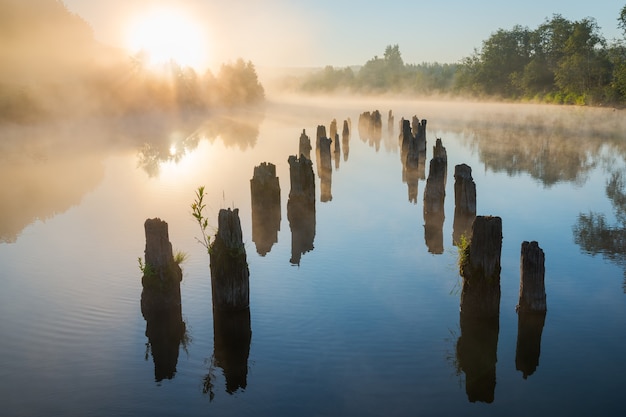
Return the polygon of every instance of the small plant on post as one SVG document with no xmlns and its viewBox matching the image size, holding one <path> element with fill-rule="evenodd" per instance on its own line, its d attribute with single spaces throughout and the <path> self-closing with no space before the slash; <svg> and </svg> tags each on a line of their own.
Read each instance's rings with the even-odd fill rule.
<svg viewBox="0 0 626 417">
<path fill-rule="evenodd" d="M 203 211 L 206 206 L 204 202 L 204 198 L 206 195 L 204 191 L 206 187 L 202 186 L 199 186 L 195 193 L 195 199 L 191 205 L 192 211 L 192 215 L 196 220 L 199 224 L 202 236 L 202 241 L 196 237 L 197 241 L 204 246 L 209 254 L 211 250 L 210 237 L 207 232 L 208 224 L 208 219 L 204 218 Z"/>
</svg>

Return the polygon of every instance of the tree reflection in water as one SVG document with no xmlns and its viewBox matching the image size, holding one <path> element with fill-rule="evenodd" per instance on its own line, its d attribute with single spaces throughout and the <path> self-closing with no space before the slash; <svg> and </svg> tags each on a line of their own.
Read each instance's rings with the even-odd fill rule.
<svg viewBox="0 0 626 417">
<path fill-rule="evenodd" d="M 617 223 L 610 225 L 604 214 L 592 212 L 579 214 L 577 223 L 573 226 L 574 241 L 587 253 L 593 255 L 601 254 L 606 259 L 624 268 L 624 276 L 623 289 L 626 294 L 626 193 L 623 172 L 613 172 L 606 186 L 606 193 L 613 206 Z"/>
</svg>

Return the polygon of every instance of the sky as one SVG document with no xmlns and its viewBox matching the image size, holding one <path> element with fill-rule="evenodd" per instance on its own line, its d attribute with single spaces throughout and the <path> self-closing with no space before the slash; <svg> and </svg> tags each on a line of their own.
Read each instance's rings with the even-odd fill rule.
<svg viewBox="0 0 626 417">
<path fill-rule="evenodd" d="M 373 2 L 345 0 L 63 0 L 69 10 L 79 15 L 91 25 L 98 40 L 109 45 L 127 47 L 129 34 L 140 16 L 152 8 L 167 6 L 177 8 L 203 29 L 203 53 L 209 68 L 216 69 L 221 64 L 242 58 L 258 67 L 312 67 L 361 65 L 375 56 L 382 56 L 387 45 L 398 45 L 405 63 L 417 64 L 425 62 L 454 63 L 472 54 L 494 32 L 501 28 L 508 30 L 518 24 L 532 30 L 557 13 L 571 21 L 591 17 L 595 19 L 603 36 L 608 40 L 624 37 L 617 27 L 617 17 L 626 0 L 575 1 L 571 0 L 530 0 L 507 2 L 500 0 L 467 0 L 411 1 L 389 0 Z"/>
</svg>

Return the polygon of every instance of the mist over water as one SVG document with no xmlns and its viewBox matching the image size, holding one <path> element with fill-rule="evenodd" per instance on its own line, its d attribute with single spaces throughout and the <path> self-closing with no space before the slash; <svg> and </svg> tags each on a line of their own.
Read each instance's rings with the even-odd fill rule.
<svg viewBox="0 0 626 417">
<path fill-rule="evenodd" d="M 395 98 L 385 97 L 310 97 L 268 94 L 266 106 L 238 111 L 127 114 L 122 117 L 103 115 L 2 127 L 0 254 L 2 335 L 10 335 L 0 347 L 8 414 L 109 415 L 120 410 L 133 415 L 151 415 L 162 410 L 187 414 L 298 414 L 379 415 L 450 414 L 487 415 L 598 411 L 588 398 L 601 398 L 603 412 L 619 414 L 624 408 L 617 388 L 625 372 L 620 359 L 625 312 L 623 230 L 624 120 L 621 110 Z M 460 321 L 457 249 L 453 242 L 454 166 L 468 163 L 477 188 L 477 214 L 498 215 L 504 220 L 499 326 L 482 328 Z M 223 323 L 213 321 L 208 254 L 195 238 L 200 234 L 189 212 L 194 190 L 202 184 L 207 188 L 207 218 L 216 228 L 219 208 L 239 208 L 250 273 L 250 310 L 239 326 L 246 337 L 229 339 Z M 140 312 L 141 276 L 137 261 L 145 249 L 144 221 L 155 216 L 168 222 L 171 246 L 188 254 L 181 284 L 183 336 L 179 320 L 169 337 L 160 338 Z M 540 325 L 518 323 L 519 251 L 523 240 L 537 240 L 545 252 L 548 314 Z M 277 238 L 257 249 L 250 183 L 255 167 L 264 162 L 274 163 L 281 190 Z M 292 222 L 286 215 L 290 190 L 289 156 L 296 155 L 302 130 L 311 138 L 315 191 L 314 223 Z M 424 196 L 435 139 L 440 138 L 447 151 L 447 178 L 444 214 L 437 251 L 425 229 Z M 398 123 L 415 115 L 427 121 L 424 177 L 403 177 Z M 333 199 L 324 198 L 315 153 L 315 133 L 320 124 L 329 130 L 332 119 L 352 125 L 348 141 L 341 144 L 339 163 L 332 161 L 327 191 Z M 359 114 L 379 109 L 383 122 L 380 138 L 362 137 L 358 129 Z M 474 379 L 486 359 L 489 381 Z M 386 125 L 389 109 L 394 113 L 393 126 Z M 476 351 L 491 352 L 487 357 L 475 357 Z"/>
</svg>

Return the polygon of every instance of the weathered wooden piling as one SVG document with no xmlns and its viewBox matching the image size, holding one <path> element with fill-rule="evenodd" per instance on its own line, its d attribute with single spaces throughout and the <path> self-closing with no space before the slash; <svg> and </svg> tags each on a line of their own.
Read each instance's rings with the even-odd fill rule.
<svg viewBox="0 0 626 417">
<path fill-rule="evenodd" d="M 167 223 L 158 218 L 145 220 L 144 226 L 146 239 L 144 268 L 143 266 L 141 306 L 144 317 L 166 314 L 180 309 L 180 283 L 182 279 L 182 271 L 179 265 L 174 261 L 172 246 L 169 240 L 168 227 Z"/>
<path fill-rule="evenodd" d="M 476 185 L 472 177 L 472 168 L 465 164 L 460 164 L 455 166 L 455 170 L 454 174 L 455 182 L 454 190 L 455 194 L 455 213 L 462 215 L 476 216 Z"/>
<path fill-rule="evenodd" d="M 343 153 L 343 157 L 344 161 L 347 161 L 349 156 L 349 150 L 350 132 L 351 134 L 350 128 L 350 124 L 349 119 L 345 119 L 343 123 L 342 136 L 341 145 Z"/>
<path fill-rule="evenodd" d="M 310 151 L 312 150 L 311 142 L 309 137 L 306 134 L 306 133 L 304 128 L 299 139 L 299 150 L 298 155 L 302 155 L 308 159 L 311 159 Z"/>
<path fill-rule="evenodd" d="M 318 149 L 320 145 L 320 139 L 323 137 L 327 137 L 326 131 L 326 127 L 323 125 L 319 125 L 317 126 L 316 135 L 316 149 Z"/>
<path fill-rule="evenodd" d="M 329 126 L 329 136 L 327 136 L 331 139 L 334 139 L 338 131 L 337 124 L 337 120 L 333 118 Z"/>
<path fill-rule="evenodd" d="M 538 242 L 534 241 L 531 242 L 525 241 L 521 244 L 520 267 L 520 279 L 519 302 L 515 309 L 519 312 L 547 312 L 546 302 L 545 283 L 544 279 L 545 273 L 545 256 L 543 250 L 539 247 Z"/>
<path fill-rule="evenodd" d="M 213 305 L 214 310 L 227 311 L 236 311 L 245 309 L 249 307 L 249 272 L 239 216 L 239 209 L 220 209 L 218 216 L 218 229 L 210 249 L 210 262 Z"/>
<path fill-rule="evenodd" d="M 417 145 L 414 137 L 412 136 L 411 131 L 410 121 L 403 119 L 401 121 L 401 132 L 399 136 L 400 148 L 400 156 L 402 164 L 402 181 L 406 183 L 408 188 L 408 196 L 409 202 L 416 204 L 417 200 L 419 176 L 418 168 L 419 164 L 419 153 L 417 150 Z"/>
<path fill-rule="evenodd" d="M 372 112 L 367 111 L 360 114 L 358 127 L 359 135 L 362 140 L 370 143 L 370 145 L 375 145 L 379 144 L 382 137 L 382 116 L 377 109 Z"/>
<path fill-rule="evenodd" d="M 290 177 L 291 187 L 287 207 L 287 214 L 290 227 L 292 234 L 292 253 L 290 262 L 299 266 L 301 255 L 313 249 L 313 243 L 315 235 L 315 179 L 311 161 L 305 158 L 298 158 L 295 156 L 290 156 L 288 160 L 290 167 Z"/>
<path fill-rule="evenodd" d="M 391 137 L 393 136 L 394 132 L 395 118 L 392 110 L 389 110 L 388 115 L 387 122 L 388 136 Z"/>
<path fill-rule="evenodd" d="M 276 168 L 274 164 L 264 162 L 254 168 L 253 178 L 250 181 L 251 190 L 252 226 L 252 239 L 256 246 L 257 252 L 262 256 L 268 253 L 273 245 L 278 241 L 278 232 L 280 229 L 281 213 L 280 206 L 280 190 L 279 179 L 276 175 Z"/>
<path fill-rule="evenodd" d="M 466 235 L 470 232 L 471 226 L 476 216 L 476 185 L 472 178 L 471 167 L 465 164 L 460 164 L 455 166 L 454 178 L 455 178 L 454 190 L 455 196 L 455 206 L 453 226 L 453 243 L 456 245 L 460 244 L 461 236 Z"/>
<path fill-rule="evenodd" d="M 477 216 L 473 222 L 469 245 L 463 251 L 460 262 L 460 272 L 463 279 L 461 297 L 461 312 L 469 316 L 478 317 L 495 317 L 499 315 L 500 293 L 500 283 L 502 235 L 502 221 L 500 217 L 494 216 Z"/>
<path fill-rule="evenodd" d="M 539 363 L 541 337 L 547 311 L 545 287 L 545 254 L 536 241 L 525 241 L 521 244 L 520 267 L 520 281 L 519 300 L 516 310 L 518 314 L 518 335 L 516 351 L 516 369 L 522 372 L 524 380 L 535 371 Z"/>
<path fill-rule="evenodd" d="M 333 155 L 335 163 L 335 169 L 338 170 L 340 166 L 341 154 L 341 143 L 340 139 L 339 134 L 335 134 Z"/>
<path fill-rule="evenodd" d="M 440 148 L 438 151 L 438 155 L 432 158 L 430 164 L 430 169 L 424 192 L 423 208 L 423 212 L 425 224 L 425 240 L 430 253 L 437 254 L 443 253 L 443 225 L 445 218 L 444 206 L 445 202 L 445 190 L 447 167 L 447 156 L 440 140 L 439 141 Z"/>
<path fill-rule="evenodd" d="M 168 234 L 168 224 L 158 218 L 145 220 L 144 226 L 146 239 L 145 258 L 143 265 L 141 304 L 142 314 L 146 321 L 146 334 L 154 364 L 154 371 L 155 381 L 174 378 L 176 371 L 179 347 L 185 336 L 185 324 L 182 318 L 180 283 L 182 279 L 182 271 L 179 265 L 175 262 Z"/>
</svg>

